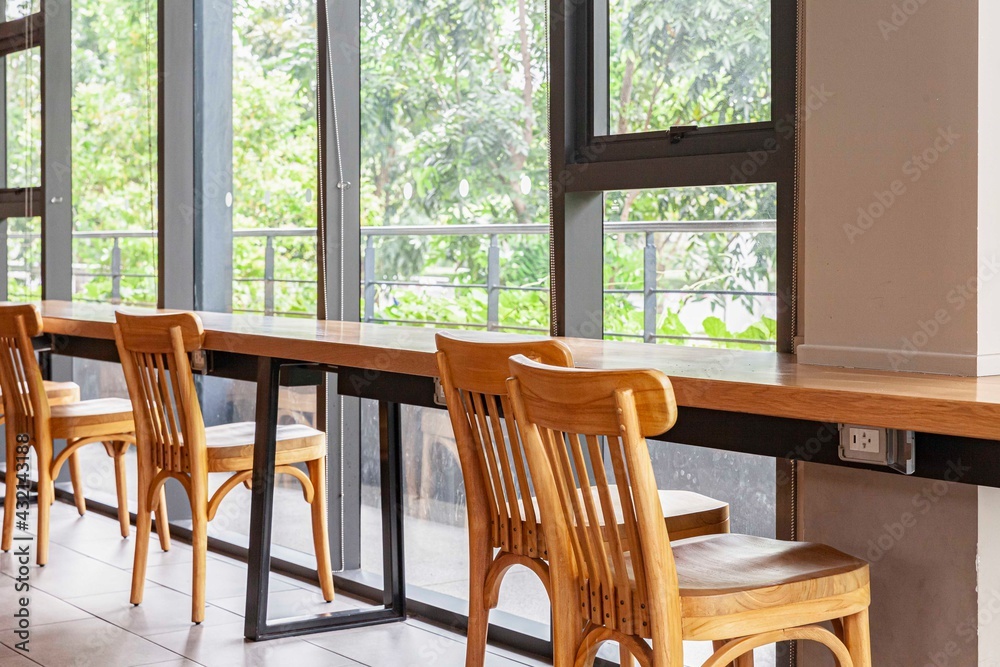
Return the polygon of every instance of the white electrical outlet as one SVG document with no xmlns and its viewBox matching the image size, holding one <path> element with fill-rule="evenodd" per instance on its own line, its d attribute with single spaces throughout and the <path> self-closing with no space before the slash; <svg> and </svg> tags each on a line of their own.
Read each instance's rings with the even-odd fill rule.
<svg viewBox="0 0 1000 667">
<path fill-rule="evenodd" d="M 849 451 L 873 454 L 879 454 L 882 450 L 881 441 L 881 429 L 851 427 L 849 430 Z"/>
<path fill-rule="evenodd" d="M 913 474 L 915 470 L 915 456 L 916 440 L 914 432 L 850 424 L 839 424 L 840 435 L 839 456 L 841 460 L 863 464 L 887 466 L 905 474 Z"/>
</svg>

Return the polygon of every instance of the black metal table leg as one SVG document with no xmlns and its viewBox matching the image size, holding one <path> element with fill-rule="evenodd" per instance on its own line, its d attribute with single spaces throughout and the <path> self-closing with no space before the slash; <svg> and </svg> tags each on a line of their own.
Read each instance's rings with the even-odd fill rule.
<svg viewBox="0 0 1000 667">
<path fill-rule="evenodd" d="M 256 425 L 254 453 L 254 472 L 252 478 L 251 512 L 245 628 L 245 638 L 257 641 L 267 634 L 267 614 L 269 583 L 271 539 L 276 451 L 276 437 L 280 365 L 272 358 L 261 358 L 258 362 Z"/>
<path fill-rule="evenodd" d="M 383 527 L 384 604 L 404 617 L 406 610 L 403 528 L 402 471 L 402 440 L 401 411 L 399 403 L 383 402 L 379 403 L 380 427 L 381 507 Z"/>
<path fill-rule="evenodd" d="M 276 452 L 276 433 L 281 361 L 262 357 L 258 362 L 256 425 L 249 547 L 245 634 L 246 639 L 259 641 L 404 620 L 406 611 L 402 491 L 402 442 L 399 403 L 380 402 L 380 448 L 383 536 L 383 608 L 342 611 L 297 618 L 268 621 L 267 615 Z"/>
</svg>

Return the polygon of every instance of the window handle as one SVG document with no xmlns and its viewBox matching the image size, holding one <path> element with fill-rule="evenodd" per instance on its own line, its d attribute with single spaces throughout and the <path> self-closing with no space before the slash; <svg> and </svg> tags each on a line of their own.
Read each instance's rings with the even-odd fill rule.
<svg viewBox="0 0 1000 667">
<path fill-rule="evenodd" d="M 698 130 L 698 126 L 694 123 L 693 125 L 671 126 L 668 131 L 668 135 L 671 144 L 676 144 L 686 137 L 687 134 Z"/>
</svg>

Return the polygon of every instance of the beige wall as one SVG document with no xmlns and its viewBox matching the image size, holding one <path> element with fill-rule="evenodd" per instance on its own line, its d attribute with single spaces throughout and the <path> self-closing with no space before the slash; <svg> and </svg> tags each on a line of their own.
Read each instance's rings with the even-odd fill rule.
<svg viewBox="0 0 1000 667">
<path fill-rule="evenodd" d="M 976 277 L 978 262 L 978 61 L 978 3 L 970 0 L 809 0 L 806 4 L 805 91 L 825 90 L 832 96 L 805 120 L 803 141 L 804 291 L 805 327 L 800 362 L 976 374 L 980 347 L 975 290 L 965 296 L 958 288 Z M 894 9 L 910 4 L 919 8 L 910 16 Z"/>
<path fill-rule="evenodd" d="M 979 43 L 980 47 L 979 92 L 979 161 L 978 188 L 980 256 L 985 264 L 1000 260 L 1000 32 L 1000 3 L 995 0 L 981 0 L 979 8 Z M 979 296 L 979 355 L 1000 355 L 1000 278 L 984 284 Z"/>
<path fill-rule="evenodd" d="M 869 472 L 815 464 L 803 464 L 800 480 L 800 538 L 829 544 L 872 563 L 872 591 L 871 624 L 874 666 L 881 667 L 973 667 L 979 664 L 996 664 L 979 659 L 977 573 L 978 488 L 877 472 Z M 800 667 L 832 667 L 833 662 L 824 652 L 805 645 L 801 648 Z"/>
<path fill-rule="evenodd" d="M 803 129 L 800 282 L 802 320 L 799 362 L 973 375 L 1000 374 L 1000 16 L 1000 0 L 807 0 L 805 20 L 805 91 L 823 91 L 829 99 L 808 114 Z M 826 542 L 874 562 L 872 624 L 875 666 L 890 667 L 1000 665 L 1000 491 L 806 464 L 800 492 L 800 535 L 805 539 Z M 823 667 L 831 663 L 820 652 L 804 647 L 802 667 Z"/>
</svg>

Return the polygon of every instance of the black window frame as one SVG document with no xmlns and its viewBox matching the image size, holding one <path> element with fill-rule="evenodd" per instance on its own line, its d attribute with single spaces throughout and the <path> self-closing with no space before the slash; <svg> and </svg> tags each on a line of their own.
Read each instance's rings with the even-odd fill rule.
<svg viewBox="0 0 1000 667">
<path fill-rule="evenodd" d="M 583 250 L 581 243 L 595 243 L 595 233 L 585 231 L 597 224 L 597 197 L 615 190 L 777 183 L 777 226 L 778 352 L 791 352 L 795 335 L 795 298 L 796 154 L 798 135 L 798 0 L 771 0 L 772 116 L 770 121 L 701 127 L 677 140 L 668 130 L 626 134 L 598 134 L 594 129 L 608 120 L 598 101 L 607 99 L 606 65 L 607 59 L 607 0 L 566 0 L 553 4 L 550 20 L 551 106 L 553 210 L 552 285 L 553 334 L 598 336 L 595 312 L 602 309 L 595 280 L 573 268 L 579 257 L 597 258 L 592 251 Z M 586 293 L 565 303 L 567 290 Z"/>
</svg>

